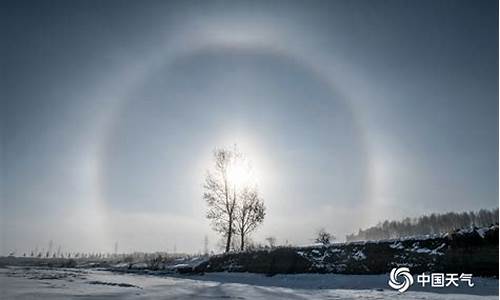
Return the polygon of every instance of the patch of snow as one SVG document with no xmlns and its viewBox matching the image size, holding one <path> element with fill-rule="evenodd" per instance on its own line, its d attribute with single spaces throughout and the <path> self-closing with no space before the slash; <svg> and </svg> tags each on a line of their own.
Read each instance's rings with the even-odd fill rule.
<svg viewBox="0 0 500 300">
<path fill-rule="evenodd" d="M 404 249 L 404 247 L 401 242 L 397 241 L 399 242 L 392 243 L 394 244 L 389 245 L 390 248 L 395 249 Z"/>
<path fill-rule="evenodd" d="M 489 231 L 489 228 L 479 228 L 481 229 L 477 229 L 476 232 L 482 237 L 480 238 L 484 238 L 487 231 Z"/>
<path fill-rule="evenodd" d="M 432 251 L 432 250 L 425 248 L 418 248 L 414 250 L 413 251 L 413 252 L 420 253 L 431 253 Z"/>
<path fill-rule="evenodd" d="M 435 255 L 444 255 L 444 253 L 440 252 L 437 251 L 440 250 L 444 248 L 445 246 L 446 248 L 446 243 L 442 243 L 441 245 L 436 248 L 432 250 L 430 254 Z"/>
<path fill-rule="evenodd" d="M 145 263 L 136 263 L 132 264 L 131 268 L 134 269 L 145 269 L 147 268 L 147 264 Z"/>
<path fill-rule="evenodd" d="M 130 263 L 119 263 L 114 265 L 111 267 L 118 268 L 128 268 L 129 264 Z"/>
<path fill-rule="evenodd" d="M 359 250 L 354 254 L 353 255 L 353 259 L 357 260 L 357 261 L 366 259 L 366 255 L 360 250 Z"/>
</svg>

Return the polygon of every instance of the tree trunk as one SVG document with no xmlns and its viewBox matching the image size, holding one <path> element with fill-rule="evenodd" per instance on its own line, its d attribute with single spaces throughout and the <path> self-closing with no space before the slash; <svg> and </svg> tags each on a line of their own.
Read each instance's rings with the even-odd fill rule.
<svg viewBox="0 0 500 300">
<path fill-rule="evenodd" d="M 230 216 L 229 221 L 229 225 L 227 237 L 225 253 L 229 252 L 231 243 L 232 231 L 232 219 Z"/>
<path fill-rule="evenodd" d="M 245 250 L 244 249 L 244 233 L 242 230 L 241 235 L 241 251 Z"/>
</svg>

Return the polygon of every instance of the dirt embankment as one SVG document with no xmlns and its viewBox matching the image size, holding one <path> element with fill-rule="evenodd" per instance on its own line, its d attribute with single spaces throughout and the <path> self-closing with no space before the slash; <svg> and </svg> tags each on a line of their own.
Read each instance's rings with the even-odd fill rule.
<svg viewBox="0 0 500 300">
<path fill-rule="evenodd" d="M 328 273 L 351 274 L 380 274 L 389 272 L 392 268 L 400 266 L 407 266 L 414 272 L 472 273 L 476 276 L 498 276 L 498 266 L 499 236 L 498 225 L 487 228 L 457 231 L 449 234 L 438 236 L 367 242 L 357 242 L 324 246 L 298 247 L 280 247 L 275 249 L 236 253 L 213 256 L 207 261 L 193 268 L 193 272 L 219 272 L 223 271 L 273 274 L 288 273 Z M 187 273 L 191 270 L 181 270 Z"/>
</svg>

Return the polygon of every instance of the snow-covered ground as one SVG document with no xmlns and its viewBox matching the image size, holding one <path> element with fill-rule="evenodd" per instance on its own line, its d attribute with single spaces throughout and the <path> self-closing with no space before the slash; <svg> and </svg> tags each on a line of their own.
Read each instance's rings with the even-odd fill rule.
<svg viewBox="0 0 500 300">
<path fill-rule="evenodd" d="M 161 276 L 115 273 L 86 269 L 53 269 L 13 267 L 0 269 L 0 299 L 108 299 L 383 299 L 387 298 L 400 299 L 498 299 L 498 279 L 474 278 L 475 288 L 447 289 L 429 288 L 424 290 L 414 287 L 401 295 L 387 286 L 388 275 L 350 275 L 316 274 L 280 275 L 269 277 L 260 274 L 237 273 L 213 273 L 196 276 Z"/>
</svg>

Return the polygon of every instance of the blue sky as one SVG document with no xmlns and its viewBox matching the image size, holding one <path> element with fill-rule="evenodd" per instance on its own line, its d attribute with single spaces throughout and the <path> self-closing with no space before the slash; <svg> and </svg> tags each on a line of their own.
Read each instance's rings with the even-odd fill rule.
<svg viewBox="0 0 500 300">
<path fill-rule="evenodd" d="M 49 239 L 69 250 L 112 251 L 115 240 L 123 251 L 173 249 L 195 251 L 202 249 L 204 234 L 209 236 L 211 247 L 216 247 L 217 238 L 204 218 L 206 207 L 201 197 L 204 172 L 209 167 L 212 149 L 237 143 L 253 163 L 268 212 L 265 222 L 253 238 L 258 241 L 271 234 L 282 242 L 309 243 L 318 227 L 325 227 L 342 239 L 345 234 L 381 221 L 434 212 L 471 210 L 498 207 L 498 3 L 494 1 L 320 1 L 302 2 L 181 1 L 92 1 L 2 2 L 2 95 L 1 99 L 2 169 L 2 252 L 47 247 Z"/>
</svg>

